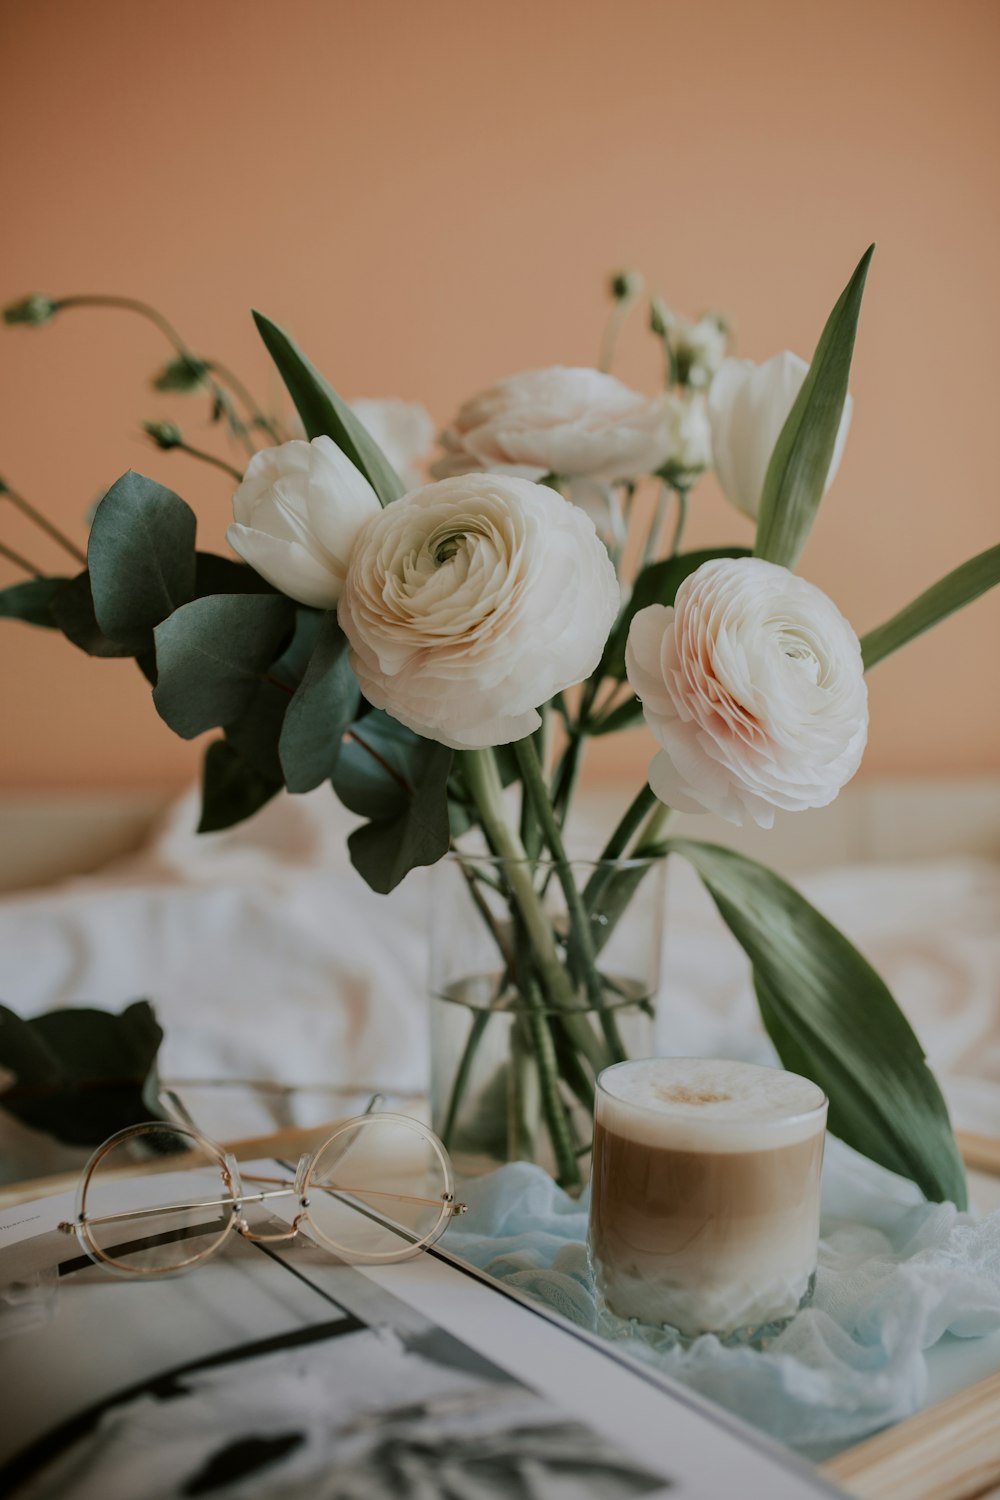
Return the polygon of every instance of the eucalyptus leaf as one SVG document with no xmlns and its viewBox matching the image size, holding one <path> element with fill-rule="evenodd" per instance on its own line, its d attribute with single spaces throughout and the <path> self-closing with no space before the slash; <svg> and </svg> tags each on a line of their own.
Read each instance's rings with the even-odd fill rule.
<svg viewBox="0 0 1000 1500">
<path fill-rule="evenodd" d="M 193 597 L 196 577 L 194 512 L 175 493 L 145 476 L 129 471 L 111 487 L 96 509 L 88 546 L 88 565 L 96 619 L 103 634 L 135 654 L 151 649 L 153 628 Z"/>
<path fill-rule="evenodd" d="M 309 608 L 300 607 L 295 610 L 295 629 L 281 656 L 272 662 L 265 677 L 261 677 L 239 718 L 225 727 L 225 739 L 255 771 L 278 784 L 285 783 L 279 748 L 286 716 L 310 659 L 325 615 Z"/>
<path fill-rule="evenodd" d="M 82 1007 L 57 1010 L 26 1021 L 0 1004 L 0 1066 L 14 1075 L 14 1082 L 0 1092 L 0 1106 L 26 1125 L 48 1132 L 66 1144 L 95 1147 L 121 1128 L 159 1117 L 148 1109 L 146 1100 L 155 1093 L 155 1062 L 163 1034 L 150 1003 L 142 999 L 131 1004 L 120 1014 Z"/>
<path fill-rule="evenodd" d="M 249 709 L 261 679 L 274 660 L 282 640 L 292 632 L 295 606 L 281 594 L 259 595 L 211 595 L 182 606 L 156 628 L 155 643 L 158 677 L 153 702 L 164 721 L 181 737 L 190 739 L 209 729 L 234 723 Z"/>
<path fill-rule="evenodd" d="M 204 758 L 202 777 L 202 811 L 197 833 L 203 834 L 225 830 L 249 818 L 268 802 L 281 788 L 281 782 L 255 770 L 233 745 L 225 740 L 216 740 L 209 745 Z"/>
<path fill-rule="evenodd" d="M 298 348 L 286 332 L 262 314 L 254 311 L 254 320 L 302 421 L 309 439 L 324 435 L 330 437 L 347 457 L 368 479 L 383 505 L 398 499 L 406 488 L 381 449 L 352 410 Z"/>
<path fill-rule="evenodd" d="M 17 619 L 36 626 L 53 629 L 60 628 L 52 613 L 51 607 L 55 599 L 69 580 L 64 575 L 31 579 L 0 590 L 0 618 Z"/>
<path fill-rule="evenodd" d="M 805 545 L 824 492 L 844 408 L 860 310 L 869 266 L 875 248 L 873 244 L 865 253 L 827 321 L 804 382 L 778 438 L 767 469 L 759 511 L 754 555 L 793 569 Z"/>
<path fill-rule="evenodd" d="M 95 612 L 89 572 L 84 571 L 66 583 L 54 597 L 50 606 L 54 620 L 68 640 L 89 655 L 106 658 L 124 658 L 134 654 L 131 650 L 106 636 L 98 624 Z"/>
<path fill-rule="evenodd" d="M 372 710 L 349 726 L 349 737 L 342 746 L 332 778 L 333 788 L 338 798 L 350 811 L 368 818 L 385 820 L 396 816 L 405 809 L 427 741 L 381 710 Z"/>
<path fill-rule="evenodd" d="M 323 618 L 318 637 L 304 675 L 287 709 L 279 743 L 280 760 L 287 786 L 294 793 L 310 791 L 332 777 L 338 760 L 344 733 L 357 716 L 361 692 L 347 658 L 347 642 L 332 612 Z"/>
<path fill-rule="evenodd" d="M 451 834 L 447 788 L 453 757 L 452 750 L 433 742 L 425 742 L 412 770 L 412 785 L 402 810 L 394 817 L 370 822 L 350 835 L 348 843 L 352 863 L 373 890 L 388 895 L 414 867 L 433 865 L 446 854 L 450 846 Z"/>
<path fill-rule="evenodd" d="M 830 1129 L 860 1153 L 915 1182 L 930 1200 L 953 1200 L 961 1209 L 967 1205 L 964 1172 L 942 1095 L 915 1035 L 882 979 L 850 942 L 785 881 L 762 866 L 720 846 L 683 839 L 668 839 L 665 846 L 692 863 L 726 922 L 752 963 L 763 1020 L 785 1064 L 813 1079 L 830 1098 Z"/>
<path fill-rule="evenodd" d="M 646 567 L 637 577 L 631 595 L 621 612 L 608 640 L 598 670 L 601 676 L 623 680 L 625 676 L 625 654 L 628 635 L 632 620 L 640 610 L 654 604 L 672 606 L 681 583 L 706 562 L 719 558 L 736 558 L 750 556 L 748 549 L 739 547 L 694 551 L 655 562 Z"/>
<path fill-rule="evenodd" d="M 194 596 L 199 598 L 212 594 L 262 594 L 275 591 L 270 583 L 249 566 L 227 557 L 199 551 L 196 555 L 196 566 Z"/>
<path fill-rule="evenodd" d="M 862 654 L 866 670 L 951 614 L 1000 583 L 1000 544 L 977 555 L 945 576 L 883 625 L 865 634 L 861 641 Z"/>
</svg>

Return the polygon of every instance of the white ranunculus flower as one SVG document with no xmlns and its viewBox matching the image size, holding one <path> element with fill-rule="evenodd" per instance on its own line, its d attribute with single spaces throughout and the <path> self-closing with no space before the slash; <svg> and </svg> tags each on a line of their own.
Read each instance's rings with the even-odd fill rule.
<svg viewBox="0 0 1000 1500">
<path fill-rule="evenodd" d="M 648 399 L 613 377 L 593 369 L 556 366 L 514 375 L 465 403 L 441 438 L 444 454 L 430 470 L 437 479 L 481 470 L 536 480 L 550 473 L 565 479 L 579 478 L 609 484 L 655 472 L 666 456 L 670 439 L 667 403 L 663 397 Z"/>
<path fill-rule="evenodd" d="M 493 746 L 521 739 L 539 726 L 538 706 L 587 676 L 598 663 L 619 606 L 619 589 L 611 562 L 589 519 L 552 490 L 514 477 L 474 474 L 433 483 L 387 506 L 367 524 L 356 544 L 337 616 L 350 645 L 350 660 L 367 700 L 419 733 L 454 748 Z"/>
<path fill-rule="evenodd" d="M 726 359 L 712 383 L 708 397 L 714 464 L 721 485 L 729 500 L 752 519 L 757 519 L 767 469 L 775 445 L 808 371 L 808 363 L 787 350 L 759 366 L 748 360 Z M 825 487 L 830 488 L 839 467 L 851 419 L 853 400 L 847 396 Z"/>
<path fill-rule="evenodd" d="M 424 461 L 428 458 L 434 442 L 435 426 L 431 415 L 422 405 L 397 399 L 362 398 L 351 402 L 351 409 L 361 421 L 402 480 L 407 490 L 416 488 L 425 481 Z"/>
<path fill-rule="evenodd" d="M 690 392 L 683 395 L 672 395 L 667 398 L 669 405 L 670 450 L 664 466 L 664 472 L 677 487 L 688 488 L 712 463 L 711 433 L 705 395 L 700 392 Z"/>
<path fill-rule="evenodd" d="M 334 608 L 340 596 L 355 540 L 363 524 L 382 509 L 372 486 L 329 437 L 320 436 L 310 442 L 294 439 L 254 455 L 233 498 L 234 521 L 226 532 L 231 547 L 264 578 L 297 602 L 321 609 Z"/>
<path fill-rule="evenodd" d="M 867 738 L 868 708 L 860 646 L 855 631 L 823 592 L 780 566 L 755 558 L 709 560 L 681 584 L 673 607 L 653 605 L 635 614 L 626 651 L 627 678 L 642 702 L 646 721 L 662 748 L 650 767 L 649 784 L 659 799 L 682 812 L 712 812 L 738 825 L 750 818 L 761 827 L 772 827 L 775 809 L 797 810 L 828 805 L 858 769 Z"/>
</svg>

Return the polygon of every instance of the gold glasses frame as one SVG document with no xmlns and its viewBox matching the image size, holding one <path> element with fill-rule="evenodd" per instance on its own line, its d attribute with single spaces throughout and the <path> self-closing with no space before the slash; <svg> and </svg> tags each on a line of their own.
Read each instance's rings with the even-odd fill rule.
<svg viewBox="0 0 1000 1500">
<path fill-rule="evenodd" d="M 233 1153 L 214 1143 L 193 1125 L 172 1121 L 149 1121 L 118 1131 L 97 1148 L 83 1170 L 77 1193 L 74 1221 L 61 1221 L 57 1227 L 64 1234 L 73 1234 L 89 1259 L 114 1274 L 129 1278 L 175 1275 L 207 1261 L 221 1250 L 234 1231 L 251 1242 L 264 1245 L 293 1241 L 304 1226 L 313 1240 L 341 1260 L 355 1264 L 389 1264 L 410 1259 L 437 1242 L 453 1218 L 466 1212 L 466 1204 L 455 1201 L 453 1165 L 443 1144 L 429 1128 L 407 1115 L 383 1111 L 355 1116 L 340 1122 L 315 1150 L 302 1154 L 292 1178 L 271 1177 L 242 1171 Z M 216 1167 L 220 1173 L 221 1197 L 130 1208 L 98 1215 L 89 1210 L 94 1178 L 110 1154 L 129 1143 L 162 1132 L 189 1143 L 187 1150 L 116 1169 L 116 1175 L 147 1178 L 163 1171 L 183 1171 L 197 1155 L 201 1169 Z M 372 1131 L 384 1131 L 387 1125 L 408 1129 L 426 1146 L 440 1171 L 443 1191 L 435 1198 L 384 1190 L 362 1182 L 342 1184 L 319 1181 L 317 1171 L 321 1161 L 326 1169 L 347 1155 L 362 1131 L 373 1141 Z M 139 1265 L 119 1258 L 93 1236 L 95 1227 L 121 1223 L 122 1227 L 173 1213 L 191 1213 L 203 1208 L 230 1209 L 223 1227 L 210 1245 L 168 1266 Z M 334 1198 L 385 1227 L 387 1233 L 404 1242 L 382 1251 L 362 1251 L 335 1240 L 311 1210 L 313 1196 L 321 1193 Z M 246 1215 L 247 1206 L 295 1197 L 299 1207 L 286 1229 L 262 1231 L 251 1226 Z M 393 1221 L 388 1213 L 393 1202 L 438 1210 L 433 1222 L 419 1234 Z M 387 1211 L 385 1219 L 374 1213 L 370 1198 Z M 246 1184 L 262 1190 L 246 1192 Z"/>
</svg>

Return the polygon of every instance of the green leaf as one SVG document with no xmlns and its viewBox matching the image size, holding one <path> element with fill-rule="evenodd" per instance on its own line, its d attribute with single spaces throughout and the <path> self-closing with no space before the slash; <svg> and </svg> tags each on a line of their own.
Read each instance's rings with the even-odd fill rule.
<svg viewBox="0 0 1000 1500">
<path fill-rule="evenodd" d="M 45 628 L 56 629 L 60 628 L 51 611 L 51 607 L 56 597 L 69 580 L 65 577 L 54 576 L 34 579 L 12 585 L 0 591 L 0 618 L 7 617 Z"/>
<path fill-rule="evenodd" d="M 287 709 L 279 743 L 279 755 L 287 786 L 293 794 L 310 791 L 332 776 L 339 757 L 343 735 L 357 715 L 361 692 L 347 658 L 347 642 L 332 612 L 324 617 L 308 667 Z"/>
<path fill-rule="evenodd" d="M 255 770 L 227 740 L 217 740 L 209 745 L 204 758 L 202 780 L 202 811 L 198 830 L 200 834 L 222 831 L 249 818 L 270 800 L 281 788 L 281 783 Z"/>
<path fill-rule="evenodd" d="M 162 718 L 182 738 L 192 738 L 209 729 L 234 723 L 249 709 L 262 677 L 273 662 L 281 642 L 291 632 L 295 607 L 282 594 L 262 595 L 212 595 L 182 606 L 156 628 L 155 643 L 158 678 L 153 701 Z"/>
<path fill-rule="evenodd" d="M 69 640 L 88 655 L 107 658 L 124 658 L 133 654 L 130 649 L 107 637 L 98 624 L 95 613 L 89 573 L 85 571 L 66 583 L 51 602 L 51 612 L 58 626 Z"/>
<path fill-rule="evenodd" d="M 23 1123 L 51 1134 L 66 1144 L 94 1147 L 125 1126 L 160 1117 L 150 1112 L 145 1101 L 155 1090 L 155 1062 L 163 1034 L 150 1004 L 144 1000 L 129 1005 L 121 1014 L 86 1008 L 60 1009 L 26 1021 L 0 1004 L 0 1066 L 14 1074 L 14 1084 L 0 1092 L 0 1106 Z"/>
<path fill-rule="evenodd" d="M 412 777 L 428 742 L 381 710 L 372 710 L 349 726 L 350 737 L 342 746 L 332 781 L 337 798 L 351 811 L 367 818 L 384 819 L 395 816 L 406 807 L 412 786 Z"/>
<path fill-rule="evenodd" d="M 866 279 L 874 248 L 873 244 L 865 253 L 825 325 L 807 376 L 778 438 L 768 466 L 759 512 L 754 555 L 793 569 L 803 550 L 824 492 L 847 393 L 851 362 Z"/>
<path fill-rule="evenodd" d="M 167 488 L 131 470 L 115 483 L 97 507 L 89 539 L 88 564 L 96 619 L 103 633 L 135 655 L 151 649 L 153 628 L 192 598 L 195 585 L 195 515 L 184 501 Z"/>
<path fill-rule="evenodd" d="M 253 695 L 240 717 L 225 727 L 225 739 L 255 771 L 278 784 L 285 784 L 279 749 L 285 718 L 309 661 L 325 616 L 310 608 L 300 607 L 295 610 L 296 621 L 294 632 L 282 655 L 270 665 L 266 677 L 259 680 Z"/>
<path fill-rule="evenodd" d="M 253 314 L 257 327 L 299 414 L 309 439 L 322 435 L 329 436 L 347 457 L 368 478 L 383 506 L 400 497 L 405 487 L 383 452 L 351 409 L 281 328 L 256 310 Z"/>
<path fill-rule="evenodd" d="M 917 1039 L 882 979 L 846 938 L 787 883 L 762 866 L 720 846 L 682 839 L 669 839 L 666 846 L 693 864 L 725 921 L 751 960 L 763 1020 L 784 1063 L 822 1086 L 830 1101 L 829 1128 L 852 1147 L 889 1169 L 913 1180 L 931 1200 L 952 1200 L 962 1209 L 967 1204 L 964 1172 L 942 1096 Z"/>
<path fill-rule="evenodd" d="M 213 594 L 261 594 L 276 592 L 268 582 L 252 568 L 227 557 L 199 551 L 196 555 L 196 567 L 194 597 L 202 597 Z"/>
<path fill-rule="evenodd" d="M 634 727 L 642 720 L 642 703 L 634 694 L 597 722 L 588 726 L 587 733 L 593 737 L 614 733 Z"/>
<path fill-rule="evenodd" d="M 751 555 L 748 549 L 738 547 L 695 551 L 652 563 L 638 575 L 631 595 L 624 607 L 610 635 L 598 670 L 602 676 L 624 680 L 626 643 L 632 620 L 639 610 L 655 604 L 672 606 L 681 583 L 706 562 L 719 558 L 737 558 Z"/>
<path fill-rule="evenodd" d="M 1000 583 L 1000 544 L 981 553 L 952 571 L 881 626 L 867 632 L 860 642 L 866 670 L 948 616 Z"/>
</svg>

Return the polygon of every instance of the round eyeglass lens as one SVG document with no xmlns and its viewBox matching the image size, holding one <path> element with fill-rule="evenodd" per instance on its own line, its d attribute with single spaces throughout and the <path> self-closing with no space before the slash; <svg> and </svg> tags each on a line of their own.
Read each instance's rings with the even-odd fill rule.
<svg viewBox="0 0 1000 1500">
<path fill-rule="evenodd" d="M 90 1256 L 115 1270 L 132 1274 L 161 1274 L 184 1269 L 209 1256 L 221 1243 L 233 1225 L 235 1187 L 222 1154 L 213 1145 L 185 1127 L 156 1122 L 122 1131 L 99 1148 L 86 1168 L 77 1204 L 78 1233 Z"/>
<path fill-rule="evenodd" d="M 439 1139 L 418 1121 L 384 1112 L 345 1123 L 318 1151 L 303 1185 L 307 1219 L 318 1240 L 343 1259 L 356 1262 L 383 1263 L 406 1259 L 439 1238 L 451 1215 L 453 1181 L 450 1161 Z"/>
</svg>

